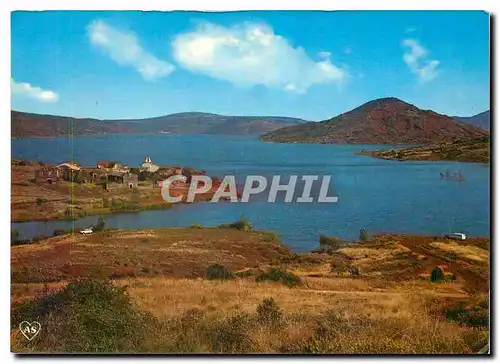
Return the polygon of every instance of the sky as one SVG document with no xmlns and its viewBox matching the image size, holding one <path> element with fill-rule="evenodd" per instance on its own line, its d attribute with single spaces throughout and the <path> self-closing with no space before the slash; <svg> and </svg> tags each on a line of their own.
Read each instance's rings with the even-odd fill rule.
<svg viewBox="0 0 500 364">
<path fill-rule="evenodd" d="M 199 111 L 228 115 L 255 115 L 299 117 L 308 120 L 325 120 L 377 98 L 396 97 L 424 109 L 431 109 L 439 113 L 458 116 L 471 116 L 490 108 L 489 14 L 478 11 L 396 11 L 346 11 L 330 12 L 284 11 L 211 13 L 193 12 L 49 11 L 45 12 L 13 12 L 11 18 L 11 83 L 12 109 L 35 113 L 106 119 L 127 119 L 151 117 L 181 112 Z"/>
</svg>

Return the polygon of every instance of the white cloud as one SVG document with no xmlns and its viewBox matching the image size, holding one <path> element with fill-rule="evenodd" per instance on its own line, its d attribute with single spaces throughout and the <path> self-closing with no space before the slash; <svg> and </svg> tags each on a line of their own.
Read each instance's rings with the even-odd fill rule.
<svg viewBox="0 0 500 364">
<path fill-rule="evenodd" d="M 428 56 L 428 51 L 415 40 L 413 39 L 404 39 L 403 42 L 403 46 L 407 48 L 407 50 L 404 54 L 403 58 L 405 62 L 411 71 L 416 74 L 420 83 L 424 83 L 433 80 L 438 75 L 437 68 L 440 63 L 438 60 L 430 60 Z"/>
<path fill-rule="evenodd" d="M 194 30 L 177 35 L 172 43 L 174 59 L 183 67 L 191 71 L 228 81 L 241 86 L 263 85 L 272 88 L 277 88 L 296 93 L 304 93 L 311 85 L 343 81 L 347 75 L 346 71 L 338 67 L 331 62 L 331 53 L 322 50 L 318 55 L 319 61 L 311 59 L 302 47 L 293 47 L 287 39 L 274 33 L 271 27 L 262 23 L 244 23 L 230 27 L 226 27 L 206 22 L 199 24 Z"/>
<path fill-rule="evenodd" d="M 114 27 L 101 20 L 97 20 L 89 24 L 87 30 L 91 43 L 102 50 L 112 59 L 119 64 L 132 66 L 138 71 L 145 80 L 152 81 L 169 75 L 175 68 L 173 65 L 157 58 L 152 54 L 148 52 L 140 45 L 137 37 L 134 33 L 121 30 Z"/>
<path fill-rule="evenodd" d="M 27 97 L 42 102 L 57 102 L 60 96 L 56 92 L 49 90 L 44 90 L 39 87 L 34 86 L 29 83 L 18 83 L 13 79 L 11 77 L 11 92 L 14 96 L 15 94 Z"/>
<path fill-rule="evenodd" d="M 325 51 L 321 51 L 319 52 L 318 53 L 318 57 L 319 57 L 323 59 L 330 59 L 332 55 L 331 52 Z"/>
</svg>

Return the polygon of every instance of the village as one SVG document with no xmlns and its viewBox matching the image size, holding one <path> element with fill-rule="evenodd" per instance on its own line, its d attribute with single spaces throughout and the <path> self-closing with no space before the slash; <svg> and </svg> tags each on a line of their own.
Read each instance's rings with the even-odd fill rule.
<svg viewBox="0 0 500 364">
<path fill-rule="evenodd" d="M 172 204 L 163 200 L 161 192 L 164 181 L 170 176 L 181 175 L 186 177 L 184 181 L 177 181 L 170 186 L 172 196 L 185 195 L 191 182 L 191 175 L 205 175 L 205 171 L 177 165 L 166 166 L 154 163 L 150 157 L 145 157 L 139 166 L 129 166 L 116 161 L 99 161 L 94 165 L 88 166 L 80 165 L 73 161 L 67 161 L 57 164 L 51 164 L 20 159 L 14 159 L 11 166 L 12 178 L 11 208 L 13 221 L 26 221 L 80 218 L 86 216 L 122 212 L 130 212 L 148 209 L 160 209 L 169 208 Z M 211 177 L 214 182 L 212 190 L 196 196 L 196 201 L 206 201 L 212 198 L 220 182 L 219 177 Z"/>
<path fill-rule="evenodd" d="M 92 183 L 101 187 L 105 190 L 120 188 L 135 188 L 139 187 L 139 181 L 150 181 L 153 187 L 162 187 L 164 180 L 173 175 L 182 175 L 186 177 L 185 184 L 189 184 L 192 175 L 204 175 L 206 171 L 198 171 L 191 168 L 184 168 L 179 166 L 169 167 L 163 167 L 154 163 L 150 157 L 146 157 L 138 168 L 120 164 L 119 162 L 113 161 L 98 161 L 96 166 L 87 167 L 79 165 L 72 161 L 63 162 L 57 165 L 39 164 L 36 168 L 32 177 L 32 181 L 38 184 L 56 184 L 62 180 L 69 182 L 82 183 Z M 176 183 L 183 183 L 179 181 Z"/>
</svg>

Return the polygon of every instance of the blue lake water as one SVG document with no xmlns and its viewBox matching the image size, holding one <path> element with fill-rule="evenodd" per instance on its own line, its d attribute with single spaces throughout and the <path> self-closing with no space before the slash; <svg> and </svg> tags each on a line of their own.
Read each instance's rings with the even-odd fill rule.
<svg viewBox="0 0 500 364">
<path fill-rule="evenodd" d="M 148 211 L 131 214 L 106 215 L 106 226 L 120 228 L 179 227 L 197 223 L 209 226 L 234 221 L 243 214 L 257 229 L 270 230 L 280 233 L 283 241 L 295 251 L 305 251 L 317 247 L 319 234 L 333 235 L 348 239 L 358 239 L 360 228 L 365 228 L 369 233 L 384 232 L 398 232 L 414 234 L 443 234 L 460 231 L 471 235 L 490 236 L 490 166 L 481 164 L 450 162 L 402 162 L 382 160 L 354 154 L 356 150 L 392 148 L 391 146 L 292 144 L 264 143 L 253 137 L 242 136 L 153 134 L 41 139 L 12 139 L 12 157 L 56 163 L 71 159 L 82 165 L 95 165 L 98 160 L 113 160 L 136 167 L 149 155 L 155 163 L 169 165 L 178 164 L 204 170 L 212 176 L 260 174 L 265 175 L 331 175 L 333 192 L 339 199 L 337 203 L 282 203 L 271 204 L 262 202 L 177 205 L 170 210 Z M 76 222 L 62 221 L 13 223 L 11 228 L 19 230 L 21 239 L 39 235 L 50 235 L 56 228 L 85 227 L 95 222 L 97 217 L 89 217 Z M 452 172 L 460 171 L 467 179 L 463 182 L 442 180 L 439 173 L 448 170 Z"/>
</svg>

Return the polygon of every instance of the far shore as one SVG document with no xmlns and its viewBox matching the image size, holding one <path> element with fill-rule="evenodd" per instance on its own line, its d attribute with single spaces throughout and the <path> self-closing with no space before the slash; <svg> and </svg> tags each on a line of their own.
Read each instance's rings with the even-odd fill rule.
<svg viewBox="0 0 500 364">
<path fill-rule="evenodd" d="M 361 155 L 366 155 L 381 159 L 401 161 L 451 161 L 471 163 L 490 163 L 490 137 L 486 137 L 470 141 L 462 141 L 458 140 L 453 142 L 435 144 L 423 146 L 385 150 L 361 150 L 355 153 Z"/>
</svg>

